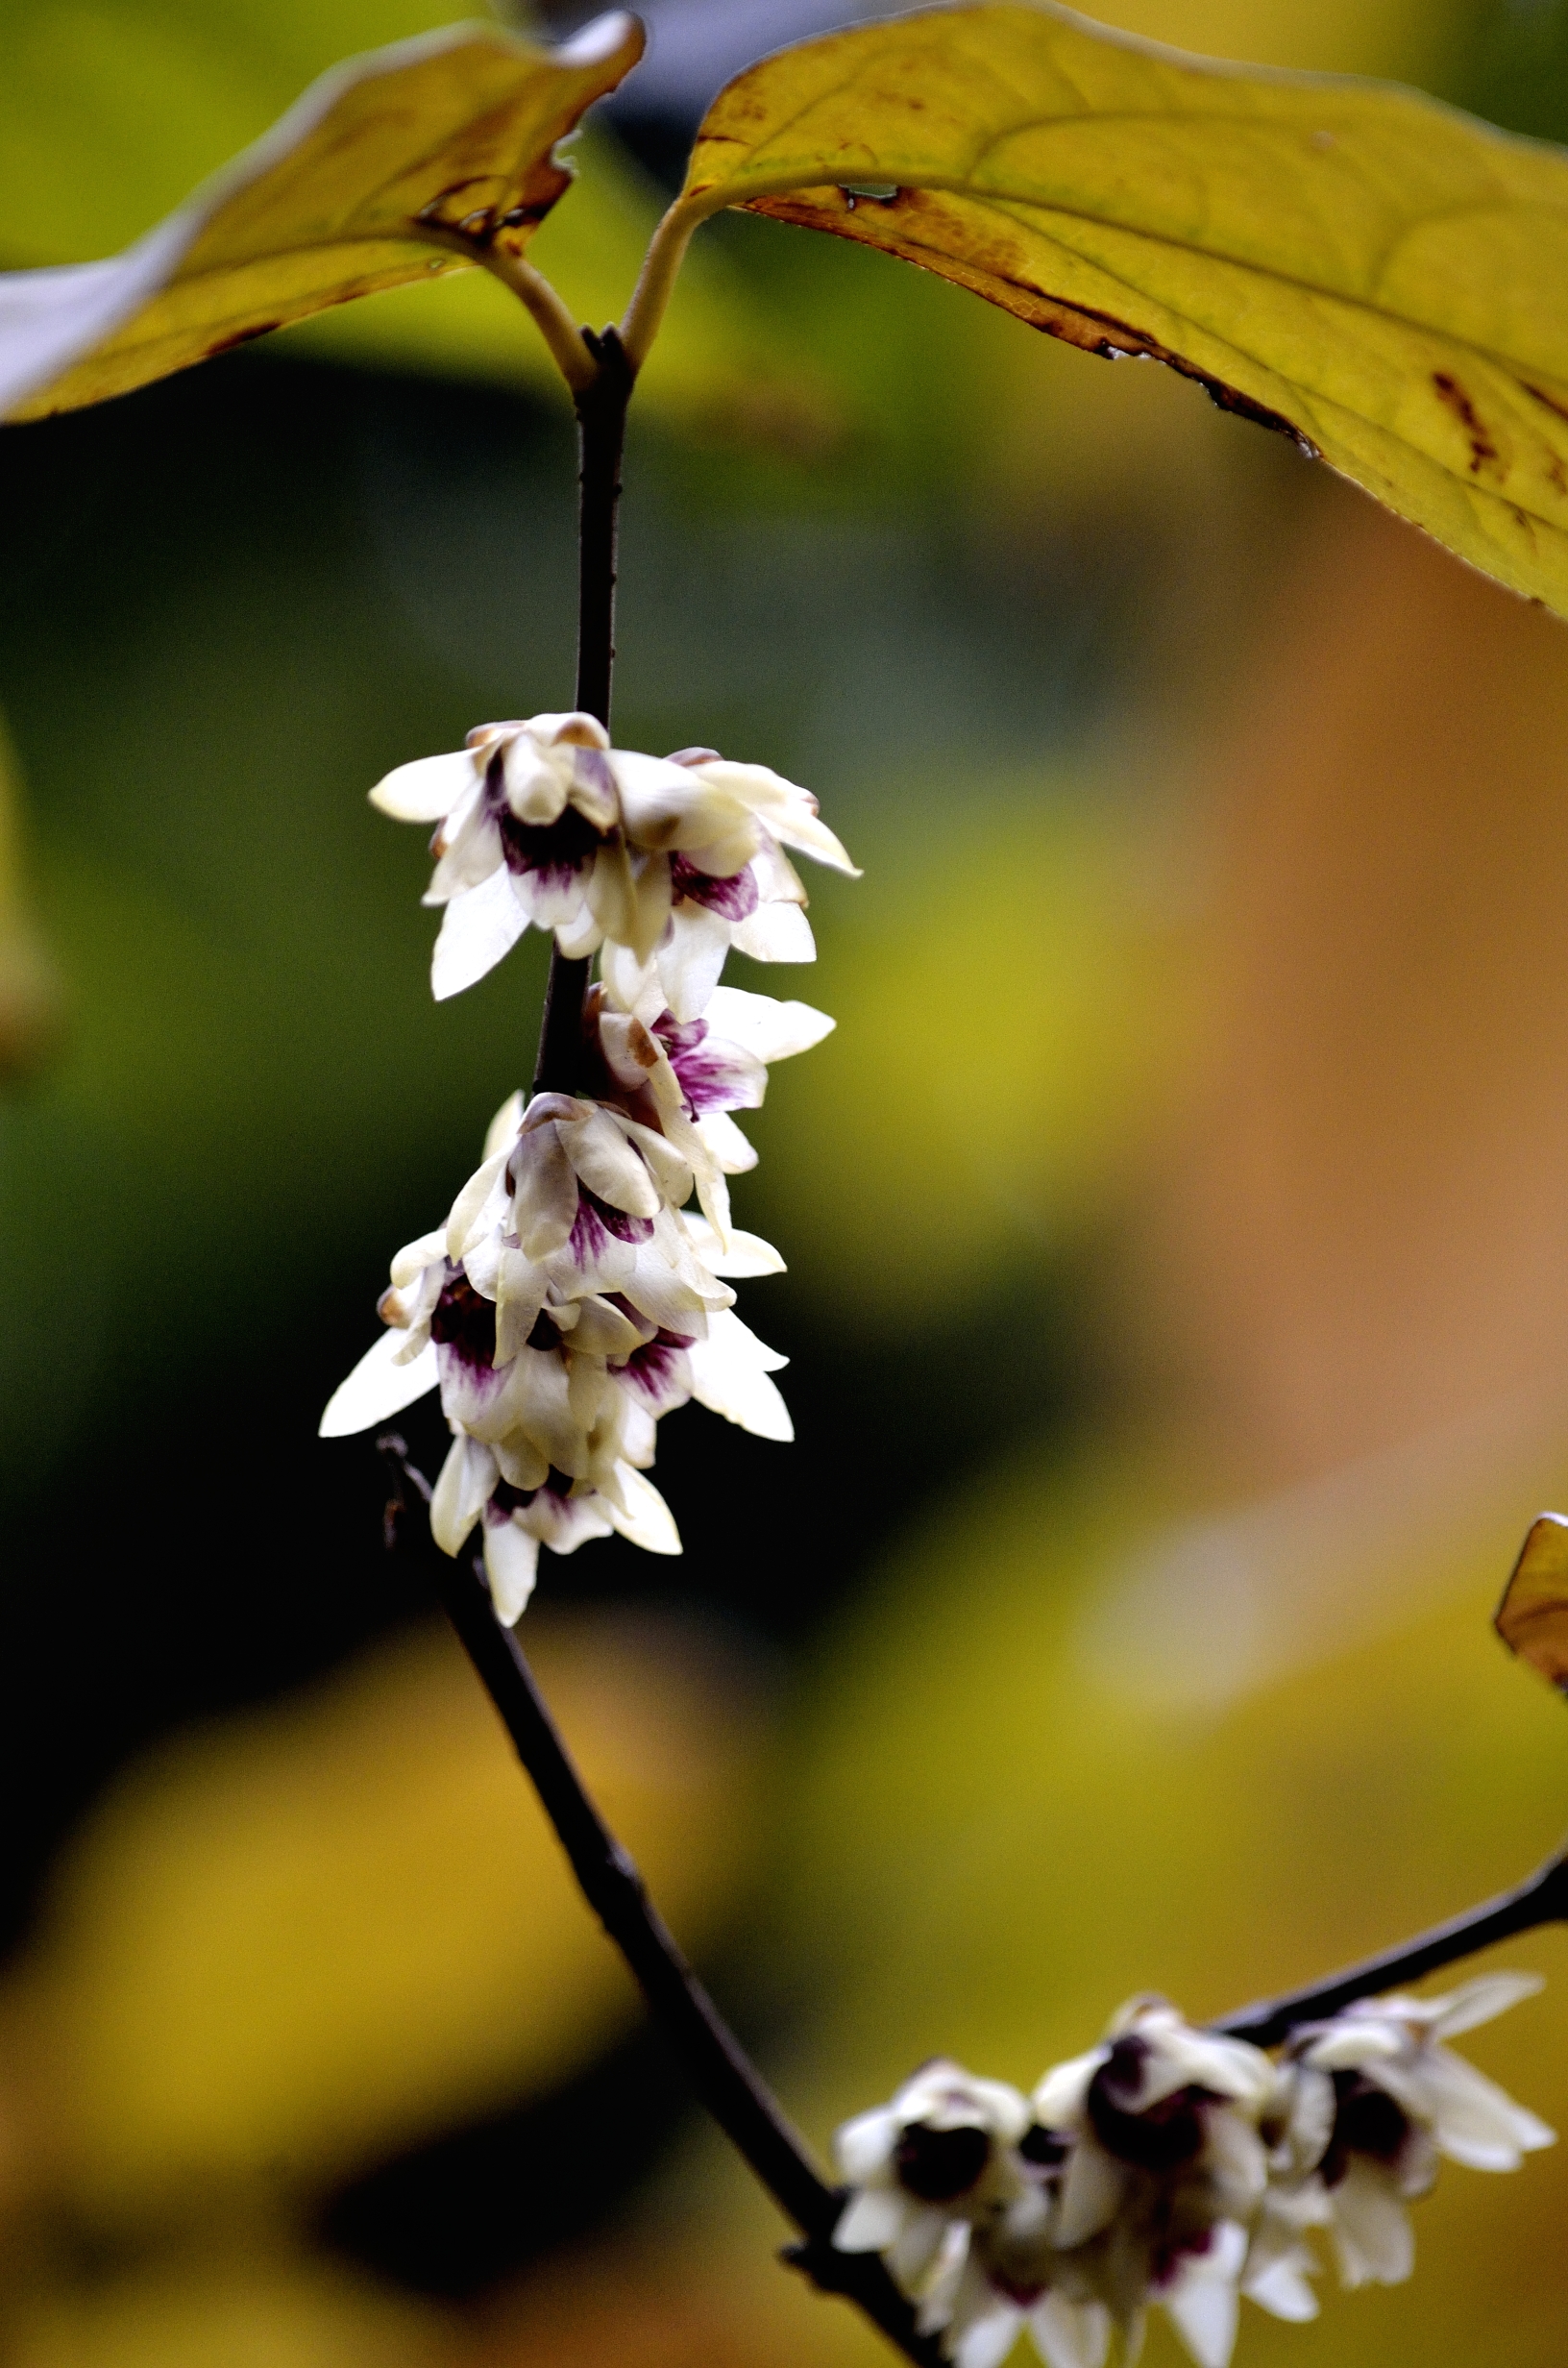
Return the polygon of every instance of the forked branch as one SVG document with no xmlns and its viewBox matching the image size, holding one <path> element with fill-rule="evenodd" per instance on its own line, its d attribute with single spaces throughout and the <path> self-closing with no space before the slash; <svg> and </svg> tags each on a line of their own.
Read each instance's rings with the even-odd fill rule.
<svg viewBox="0 0 1568 2368">
<path fill-rule="evenodd" d="M 637 1868 L 593 1803 L 513 1634 L 497 1621 L 480 1566 L 448 1558 L 432 1545 L 425 1521 L 404 1519 L 411 1499 L 427 1504 L 430 1488 L 395 1434 L 377 1443 L 395 1477 L 387 1517 L 387 1543 L 422 1552 L 437 1592 L 550 1817 L 581 1889 L 643 1989 L 654 2019 L 678 2055 L 698 2097 L 801 2236 L 783 2255 L 821 2290 L 848 2298 L 918 2368 L 943 2368 L 939 2343 L 917 2331 L 915 2313 L 875 2254 L 841 2254 L 831 2240 L 845 2197 L 829 2183 L 693 1970 L 650 1900 Z M 1420 1978 L 1498 1940 L 1568 1916 L 1568 1859 L 1565 1852 L 1516 1889 L 1328 1979 L 1220 2018 L 1212 2028 L 1266 2048 L 1358 1999 Z"/>
</svg>

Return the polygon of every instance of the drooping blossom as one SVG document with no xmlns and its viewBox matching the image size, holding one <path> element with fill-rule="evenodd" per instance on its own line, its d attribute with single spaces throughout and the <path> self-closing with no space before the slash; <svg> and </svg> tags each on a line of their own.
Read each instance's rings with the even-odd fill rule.
<svg viewBox="0 0 1568 2368">
<path fill-rule="evenodd" d="M 432 961 L 432 989 L 440 1000 L 474 983 L 500 960 L 530 924 L 552 932 L 562 954 L 578 958 L 602 948 L 601 968 L 613 1001 L 648 1020 L 667 1006 L 682 1024 L 700 1017 L 731 945 L 761 961 L 804 961 L 814 956 L 803 888 L 785 851 L 794 850 L 854 876 L 854 868 L 807 792 L 765 767 L 727 762 L 711 750 L 687 750 L 666 759 L 612 749 L 603 727 L 587 714 L 572 712 L 478 728 L 463 750 L 400 766 L 371 792 L 373 803 L 396 819 L 434 824 L 436 867 L 424 901 L 446 908 Z"/>
<path fill-rule="evenodd" d="M 1503 1973 L 1480 1977 L 1443 1998 L 1394 1996 L 1357 2002 L 1331 2019 L 1293 2034 L 1284 2069 L 1290 2105 L 1271 2183 L 1270 2220 L 1276 2228 L 1326 2226 L 1330 2232 L 1343 2283 L 1402 2282 L 1413 2266 L 1413 2237 L 1405 2205 L 1432 2189 L 1442 2157 L 1479 2170 L 1516 2170 L 1526 2154 L 1554 2143 L 1555 2133 L 1441 2042 L 1496 2016 L 1542 1986 L 1533 1976 Z"/>
<path fill-rule="evenodd" d="M 761 1437 L 791 1438 L 789 1416 L 771 1375 L 784 1364 L 733 1313 L 734 1292 L 714 1268 L 740 1274 L 778 1271 L 783 1263 L 766 1242 L 681 1214 L 693 1172 L 665 1136 L 613 1104 L 550 1094 L 507 1101 L 490 1126 L 482 1164 L 459 1194 L 446 1225 L 399 1252 L 380 1311 L 388 1329 L 329 1402 L 321 1433 L 340 1437 L 384 1420 L 437 1385 L 453 1442 L 431 1500 L 432 1535 L 454 1555 L 478 1523 L 498 1611 L 515 1619 L 531 1591 L 540 1543 L 560 1554 L 614 1530 L 651 1552 L 679 1552 L 678 1532 L 649 1481 L 658 1417 L 693 1397 Z"/>
<path fill-rule="evenodd" d="M 587 1033 L 603 1063 L 605 1093 L 620 1095 L 629 1112 L 660 1129 L 691 1164 L 702 1211 L 723 1238 L 729 1229 L 727 1177 L 755 1166 L 756 1152 L 730 1114 L 763 1105 L 771 1064 L 815 1047 L 833 1029 L 833 1020 L 804 1002 L 778 999 L 720 985 L 713 991 L 702 1018 L 682 1024 L 666 1008 L 648 1024 L 610 1005 L 601 988 L 590 992 Z"/>
<path fill-rule="evenodd" d="M 1013 2150 L 1029 2123 L 1029 2109 L 1021 2093 L 1005 2084 L 975 2078 L 949 2060 L 938 2059 L 921 2067 L 888 2104 L 860 2115 L 839 2128 L 833 2145 L 840 2173 L 852 2191 L 835 2228 L 834 2243 L 841 2252 L 879 2252 L 903 2291 L 919 2299 L 948 2258 L 976 2221 L 991 2217 L 1018 2188 L 1019 2173 Z"/>
</svg>

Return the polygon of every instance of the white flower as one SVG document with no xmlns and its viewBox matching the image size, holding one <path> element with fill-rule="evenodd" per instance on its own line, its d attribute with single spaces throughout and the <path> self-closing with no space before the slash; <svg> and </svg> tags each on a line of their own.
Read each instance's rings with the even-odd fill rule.
<svg viewBox="0 0 1568 2368">
<path fill-rule="evenodd" d="M 811 795 L 764 767 L 727 763 L 713 751 L 690 750 L 665 760 L 612 749 L 602 726 L 583 713 L 567 713 L 478 728 L 462 751 L 400 766 L 371 792 L 373 803 L 399 820 L 434 823 L 436 867 L 425 901 L 447 907 L 432 962 L 432 991 L 442 999 L 472 984 L 501 959 L 530 923 L 552 932 L 563 954 L 583 957 L 602 946 L 605 984 L 620 1006 L 649 1020 L 667 1005 L 682 1023 L 700 1015 L 731 945 L 761 960 L 810 960 L 815 950 L 802 909 L 806 895 L 783 850 L 792 848 L 854 876 L 856 872 L 836 837 L 821 823 Z"/>
<path fill-rule="evenodd" d="M 852 2191 L 834 2231 L 834 2246 L 846 2253 L 878 2252 L 904 2291 L 918 2298 L 949 2263 L 953 2245 L 949 2233 L 993 2212 L 1020 2184 L 1012 2149 L 1028 2125 L 1028 2107 L 1020 2092 L 1004 2084 L 976 2079 L 955 2063 L 939 2058 L 924 2066 L 885 2105 L 845 2123 L 835 2134 L 834 2153 L 842 2177 Z"/>
<path fill-rule="evenodd" d="M 1275 2227 L 1327 2225 L 1344 2284 L 1398 2283 L 1410 2274 L 1414 2244 L 1405 2204 L 1432 2188 L 1441 2156 L 1482 2171 L 1511 2171 L 1527 2153 L 1554 2143 L 1554 2132 L 1440 2042 L 1495 2016 L 1542 1986 L 1535 1976 L 1498 1974 L 1478 1978 L 1443 1999 L 1388 1998 L 1357 2002 L 1330 2020 L 1294 2034 L 1284 2071 L 1290 2094 L 1286 2128 L 1277 2148 L 1269 2208 Z"/>
<path fill-rule="evenodd" d="M 592 990 L 588 1017 L 589 1040 L 599 1048 L 606 1095 L 620 1094 L 628 1112 L 660 1129 L 692 1167 L 700 1206 L 723 1241 L 730 1231 L 726 1176 L 755 1166 L 757 1153 L 728 1114 L 761 1106 L 766 1095 L 769 1064 L 812 1048 L 833 1030 L 834 1021 L 809 1005 L 720 986 L 710 996 L 704 1017 L 682 1024 L 666 1008 L 648 1024 L 608 1004 L 602 989 Z"/>
<path fill-rule="evenodd" d="M 446 1225 L 400 1251 L 380 1309 L 388 1329 L 334 1394 L 322 1418 L 322 1435 L 339 1436 L 381 1422 L 437 1384 L 453 1441 L 431 1500 L 432 1535 L 454 1555 L 481 1518 L 486 1567 L 501 1616 L 515 1619 L 531 1592 L 540 1543 L 560 1554 L 614 1530 L 651 1552 L 679 1553 L 679 1537 L 663 1500 L 643 1475 L 654 1459 L 657 1418 L 692 1397 L 762 1437 L 792 1438 L 789 1414 L 770 1375 L 785 1363 L 731 1313 L 734 1294 L 713 1267 L 738 1274 L 780 1271 L 783 1263 L 768 1244 L 678 1213 L 694 1174 L 664 1134 L 612 1104 L 550 1094 L 527 1106 L 514 1095 L 491 1122 L 482 1164 L 458 1195 Z"/>
<path fill-rule="evenodd" d="M 1033 2094 L 1035 2124 L 1019 2150 L 1035 2166 L 1043 2197 L 1032 2228 L 1017 2211 L 992 2233 L 998 2268 L 1017 2289 L 1032 2258 L 1034 2280 L 1080 2306 L 1098 2301 L 1134 2345 L 1147 2303 L 1162 2304 L 1199 2368 L 1226 2368 L 1235 2340 L 1238 2286 L 1247 2256 L 1247 2232 L 1265 2192 L 1267 2164 L 1258 2122 L 1276 2093 L 1278 2075 L 1268 2057 L 1249 2045 L 1193 2029 L 1164 2000 L 1139 1998 L 1118 2012 L 1100 2047 L 1047 2073 Z"/>
</svg>

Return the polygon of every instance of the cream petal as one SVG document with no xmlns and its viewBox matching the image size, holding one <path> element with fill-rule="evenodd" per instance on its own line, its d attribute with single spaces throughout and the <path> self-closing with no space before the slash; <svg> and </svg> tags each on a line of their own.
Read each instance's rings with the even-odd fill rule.
<svg viewBox="0 0 1568 2368">
<path fill-rule="evenodd" d="M 711 1112 L 698 1122 L 696 1131 L 720 1171 L 727 1174 L 747 1172 L 757 1165 L 758 1154 L 744 1133 L 727 1113 Z"/>
<path fill-rule="evenodd" d="M 703 1405 L 754 1435 L 786 1443 L 794 1439 L 793 1423 L 784 1399 L 769 1376 L 770 1363 L 774 1369 L 786 1361 L 765 1347 L 732 1311 L 721 1310 L 710 1316 L 707 1340 L 695 1342 L 688 1351 L 694 1396 Z"/>
<path fill-rule="evenodd" d="M 625 843 L 619 837 L 600 848 L 586 884 L 587 906 L 603 938 L 625 945 L 637 938 L 639 918 L 637 887 L 629 854 Z"/>
<path fill-rule="evenodd" d="M 487 1161 L 501 1151 L 509 1150 L 517 1136 L 525 1110 L 525 1098 L 520 1090 L 516 1090 L 504 1100 L 491 1121 L 483 1144 L 482 1158 Z"/>
<path fill-rule="evenodd" d="M 405 1336 L 399 1328 L 385 1330 L 331 1397 L 319 1422 L 318 1437 L 329 1438 L 350 1436 L 385 1420 L 407 1407 L 438 1383 L 434 1345 L 428 1344 L 412 1361 L 402 1364 L 396 1361 L 406 1344 Z"/>
<path fill-rule="evenodd" d="M 1031 2095 L 1036 2120 L 1043 2127 L 1058 2130 L 1074 2128 L 1082 2115 L 1090 2083 L 1107 2059 L 1108 2050 L 1103 2045 L 1074 2059 L 1066 2060 L 1044 2074 Z"/>
<path fill-rule="evenodd" d="M 732 943 L 737 951 L 758 961 L 800 963 L 816 960 L 815 939 L 801 907 L 791 901 L 763 902 L 732 930 Z"/>
<path fill-rule="evenodd" d="M 619 1122 L 628 1142 L 635 1147 L 652 1176 L 660 1196 L 671 1208 L 679 1209 L 690 1196 L 693 1183 L 691 1162 L 666 1136 L 630 1119 L 621 1119 Z M 700 1147 L 695 1129 L 690 1129 L 694 1148 Z"/>
<path fill-rule="evenodd" d="M 719 759 L 702 763 L 694 769 L 707 781 L 729 792 L 759 816 L 772 833 L 783 842 L 853 877 L 862 876 L 836 837 L 820 820 L 814 797 L 766 767 Z"/>
<path fill-rule="evenodd" d="M 1433 2035 L 1446 2039 L 1485 2023 L 1515 2005 L 1540 1992 L 1545 1986 L 1544 1978 L 1531 1973 L 1501 1972 L 1473 1979 L 1434 2004 L 1439 2010 L 1433 2021 Z"/>
<path fill-rule="evenodd" d="M 858 2187 L 888 2170 L 900 2128 L 899 2115 L 889 2106 L 880 2106 L 851 2118 L 837 2129 L 833 2140 L 833 2157 L 838 2171 L 845 2183 Z"/>
<path fill-rule="evenodd" d="M 562 1249 L 570 1238 L 578 1208 L 576 1174 L 559 1140 L 557 1123 L 546 1123 L 525 1131 L 510 1166 L 513 1179 L 512 1228 L 526 1256 L 540 1261 Z"/>
<path fill-rule="evenodd" d="M 534 738 L 541 748 L 578 747 L 608 751 L 610 743 L 608 732 L 600 721 L 583 710 L 540 712 L 520 727 Z"/>
<path fill-rule="evenodd" d="M 580 1181 L 600 1199 L 632 1216 L 649 1220 L 657 1215 L 662 1200 L 647 1165 L 607 1110 L 596 1109 L 585 1120 L 558 1122 L 558 1138 Z"/>
<path fill-rule="evenodd" d="M 391 1263 L 390 1281 L 397 1290 L 404 1291 L 418 1280 L 428 1267 L 445 1261 L 448 1235 L 444 1226 L 401 1248 Z"/>
<path fill-rule="evenodd" d="M 752 821 L 745 805 L 721 785 L 712 782 L 705 768 L 687 767 L 635 752 L 611 751 L 608 760 L 619 793 L 623 818 L 628 837 L 638 848 L 660 852 L 702 846 Z"/>
<path fill-rule="evenodd" d="M 437 862 L 421 900 L 427 907 L 443 905 L 505 868 L 497 823 L 478 786 L 454 807 L 430 844 Z"/>
<path fill-rule="evenodd" d="M 988 2309 L 969 2323 L 949 2352 L 958 2368 L 999 2368 L 1012 2350 L 1024 2318 L 1020 2306 L 998 2294 Z"/>
<path fill-rule="evenodd" d="M 870 2188 L 858 2191 L 845 2208 L 834 2230 L 832 2243 L 837 2250 L 847 2253 L 882 2252 L 891 2248 L 901 2234 L 909 2208 L 901 2194 L 894 2188 Z"/>
<path fill-rule="evenodd" d="M 1342 2282 L 1351 2288 L 1368 2282 L 1392 2284 L 1404 2282 L 1412 2272 L 1414 2257 L 1413 2235 L 1406 2210 L 1384 2175 L 1363 2162 L 1353 2158 L 1342 2180 L 1333 2191 L 1333 2234 Z"/>
<path fill-rule="evenodd" d="M 405 763 L 392 770 L 368 793 L 371 803 L 390 818 L 412 823 L 432 824 L 442 820 L 476 780 L 477 769 L 472 752 L 464 750 Z"/>
<path fill-rule="evenodd" d="M 788 1270 L 778 1250 L 760 1237 L 732 1227 L 728 1233 L 729 1248 L 723 1248 L 716 1229 L 705 1218 L 686 1216 L 683 1220 L 695 1252 L 711 1273 L 732 1279 L 756 1278 Z"/>
<path fill-rule="evenodd" d="M 519 1491 L 535 1491 L 543 1487 L 548 1479 L 550 1468 L 548 1458 L 521 1433 L 513 1433 L 492 1444 L 502 1477 Z"/>
<path fill-rule="evenodd" d="M 606 942 L 600 959 L 600 975 L 609 1000 L 619 1009 L 639 1019 L 645 1026 L 650 1026 L 664 1010 L 664 993 L 650 947 L 646 954 L 641 954 L 631 947 Z M 669 916 L 667 904 L 652 944 L 656 944 Z"/>
<path fill-rule="evenodd" d="M 447 906 L 432 956 L 431 984 L 434 999 L 442 1001 L 470 987 L 499 963 L 527 929 L 528 918 L 513 892 L 509 874 L 502 867 L 479 884 L 454 897 Z"/>
<path fill-rule="evenodd" d="M 539 1542 L 509 1517 L 500 1522 L 485 1521 L 483 1549 L 486 1573 L 497 1617 L 503 1625 L 511 1626 L 520 1618 L 533 1591 L 536 1578 Z"/>
<path fill-rule="evenodd" d="M 1111 2323 L 1108 2311 L 1100 2303 L 1073 2303 L 1052 2290 L 1029 2311 L 1027 2323 L 1036 2350 L 1048 2368 L 1103 2368 L 1110 2348 Z"/>
<path fill-rule="evenodd" d="M 1236 2287 L 1221 2277 L 1189 2276 L 1180 2281 L 1174 2290 L 1161 2300 L 1189 2356 L 1202 2368 L 1228 2368 L 1235 2346 L 1238 2315 L 1238 2295 Z"/>
<path fill-rule="evenodd" d="M 510 1149 L 504 1144 L 501 1149 L 491 1153 L 469 1178 L 454 1200 L 445 1228 L 450 1256 L 456 1262 L 465 1258 L 481 1225 L 501 1213 L 504 1195 L 504 1175 Z"/>
<path fill-rule="evenodd" d="M 495 1457 L 483 1443 L 460 1433 L 454 1440 L 437 1480 L 429 1510 L 432 1538 L 440 1548 L 452 1557 L 459 1552 L 494 1489 L 498 1468 Z"/>
<path fill-rule="evenodd" d="M 953 2224 L 940 2208 L 911 2205 L 901 2232 L 886 2257 L 891 2274 L 907 2295 L 918 2292 L 941 2256 Z"/>
<path fill-rule="evenodd" d="M 1468 2062 L 1438 2048 L 1427 2071 L 1426 2084 L 1437 2142 L 1444 2155 L 1472 2168 L 1498 2172 L 1516 2169 L 1523 2154 L 1555 2144 L 1556 2133 Z"/>
<path fill-rule="evenodd" d="M 498 1263 L 497 1287 L 497 1344 L 494 1362 L 499 1366 L 508 1364 L 525 1345 L 537 1320 L 548 1291 L 548 1279 L 543 1269 L 521 1252 L 503 1248 Z"/>
<path fill-rule="evenodd" d="M 1270 2262 L 1264 2269 L 1246 2275 L 1241 2289 L 1245 2296 L 1275 2317 L 1290 2323 L 1305 2323 L 1318 2316 L 1318 2299 L 1308 2280 L 1307 2271 L 1312 2262 L 1305 2248 L 1300 2248 Z"/>
<path fill-rule="evenodd" d="M 569 769 L 548 757 L 527 728 L 509 740 L 502 762 L 506 802 L 511 813 L 523 824 L 536 828 L 556 823 L 566 806 L 570 780 Z"/>
<path fill-rule="evenodd" d="M 572 1344 L 575 1350 L 595 1356 L 624 1358 L 642 1345 L 648 1334 L 606 1300 L 596 1295 L 589 1295 L 577 1302 L 577 1321 L 573 1328 Z"/>
<path fill-rule="evenodd" d="M 668 1006 L 676 1021 L 684 1024 L 701 1017 L 720 976 L 735 932 L 733 925 L 706 907 L 685 900 L 672 911 L 669 934 L 659 947 L 656 958 L 658 974 Z"/>
<path fill-rule="evenodd" d="M 555 944 L 563 958 L 575 960 L 585 959 L 597 951 L 602 941 L 603 933 L 585 900 L 579 906 L 574 919 L 557 925 L 554 933 Z"/>
<path fill-rule="evenodd" d="M 1120 2210 L 1127 2184 L 1127 2172 L 1090 2136 L 1085 2134 L 1074 2144 L 1064 2174 L 1054 2241 L 1065 2250 L 1083 2242 L 1107 2227 Z M 1043 2126 L 1062 2127 L 1062 2123 L 1052 2122 Z"/>
<path fill-rule="evenodd" d="M 611 1514 L 614 1528 L 635 1545 L 652 1553 L 669 1556 L 683 1552 L 678 1531 L 664 1499 L 650 1482 L 633 1467 L 622 1463 L 617 1473 L 625 1509 Z"/>
<path fill-rule="evenodd" d="M 836 1027 L 834 1019 L 800 1000 L 786 1000 L 721 985 L 714 989 L 704 1015 L 713 1034 L 736 1045 L 765 1064 L 790 1057 L 817 1046 Z"/>
</svg>

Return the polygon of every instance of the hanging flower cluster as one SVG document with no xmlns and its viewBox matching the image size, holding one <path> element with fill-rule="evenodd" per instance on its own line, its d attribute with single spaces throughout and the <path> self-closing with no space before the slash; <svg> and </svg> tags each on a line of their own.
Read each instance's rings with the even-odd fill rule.
<svg viewBox="0 0 1568 2368">
<path fill-rule="evenodd" d="M 731 945 L 762 960 L 810 960 L 816 952 L 788 846 L 858 876 L 808 794 L 764 768 L 727 763 L 708 750 L 663 759 L 614 750 L 593 717 L 568 713 L 479 728 L 463 752 L 400 767 L 372 792 L 373 802 L 397 818 L 435 822 L 436 871 L 426 900 L 446 906 L 431 974 L 437 998 L 474 982 L 534 923 L 571 958 L 599 953 L 600 977 L 588 994 L 574 1091 L 512 1096 L 492 1121 L 481 1160 L 440 1228 L 399 1251 L 380 1311 L 387 1329 L 329 1402 L 321 1433 L 339 1437 L 381 1422 L 437 1386 L 453 1441 L 431 1499 L 432 1534 L 454 1556 L 478 1525 L 497 1613 L 513 1622 L 532 1593 L 541 1544 L 561 1555 L 612 1531 L 657 1554 L 681 1551 L 674 1520 L 650 1480 L 658 1418 L 693 1398 L 762 1438 L 790 1440 L 791 1418 L 772 1375 L 785 1363 L 735 1315 L 732 1280 L 783 1270 L 777 1251 L 731 1223 L 727 1178 L 756 1162 L 733 1113 L 762 1104 L 769 1065 L 818 1044 L 834 1023 L 811 1007 L 718 984 Z"/>
<path fill-rule="evenodd" d="M 1191 2028 L 1164 2000 L 1137 1999 L 1115 2015 L 1100 2047 L 1047 2073 L 1030 2097 L 942 2060 L 926 2065 L 886 2105 L 841 2127 L 834 2146 L 849 2194 L 833 2239 L 843 2252 L 877 2252 L 956 2368 L 998 2368 L 1025 2327 L 1047 2368 L 1103 2368 L 1115 2331 L 1131 2361 L 1150 2305 L 1163 2306 L 1199 2368 L 1228 2368 L 1243 2295 L 1285 2321 L 1315 2316 L 1310 2230 L 1328 2231 L 1345 2285 L 1403 2281 L 1414 2260 L 1406 2203 L 1432 2187 L 1441 2156 L 1480 2169 L 1511 2170 L 1555 2134 L 1440 2043 L 1537 1990 L 1535 1978 L 1504 1974 L 1476 1979 L 1444 2000 L 1371 1999 L 1295 2032 L 1278 2060 L 1250 2044 Z"/>
</svg>

